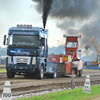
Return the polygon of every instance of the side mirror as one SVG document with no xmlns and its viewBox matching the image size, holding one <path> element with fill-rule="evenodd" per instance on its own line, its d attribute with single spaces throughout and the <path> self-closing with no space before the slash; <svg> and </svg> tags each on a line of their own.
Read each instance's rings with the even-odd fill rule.
<svg viewBox="0 0 100 100">
<path fill-rule="evenodd" d="M 45 46 L 45 38 L 42 38 L 40 41 L 40 45 Z"/>
<path fill-rule="evenodd" d="M 4 38 L 3 45 L 7 44 L 6 43 L 6 35 L 4 35 Z"/>
</svg>

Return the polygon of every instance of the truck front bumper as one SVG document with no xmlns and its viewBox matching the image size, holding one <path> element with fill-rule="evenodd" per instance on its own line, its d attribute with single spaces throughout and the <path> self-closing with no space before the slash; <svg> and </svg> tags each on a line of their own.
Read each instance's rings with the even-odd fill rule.
<svg viewBox="0 0 100 100">
<path fill-rule="evenodd" d="M 16 64 L 17 65 L 8 64 L 10 65 L 6 66 L 6 69 L 10 72 L 15 72 L 28 73 L 35 73 L 35 65 L 32 65 L 20 66 Z"/>
</svg>

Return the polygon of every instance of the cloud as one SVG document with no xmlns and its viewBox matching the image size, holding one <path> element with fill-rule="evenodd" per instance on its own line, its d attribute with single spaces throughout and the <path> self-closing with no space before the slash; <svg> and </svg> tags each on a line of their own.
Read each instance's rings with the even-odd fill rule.
<svg viewBox="0 0 100 100">
<path fill-rule="evenodd" d="M 73 35 L 77 35 L 81 34 L 82 36 L 81 40 L 80 41 L 80 47 L 83 48 L 88 44 L 92 36 L 94 36 L 100 50 L 100 44 L 99 40 L 100 42 L 99 36 L 100 38 L 100 1 L 98 0 L 53 0 L 52 5 L 50 12 L 49 17 L 56 20 L 57 21 L 56 23 L 57 27 L 61 29 L 62 30 L 62 34 Z M 39 13 L 42 13 L 41 8 L 42 10 L 41 1 L 43 0 L 32 0 L 38 3 L 37 4 L 36 8 Z M 96 51 L 94 46 L 92 47 L 91 45 L 91 49 L 95 52 Z"/>
<path fill-rule="evenodd" d="M 81 19 L 85 19 L 87 18 L 96 11 L 99 5 L 99 0 L 53 0 L 51 11 L 50 16 L 54 18 L 57 18 L 61 19 L 66 17 L 78 19 L 78 18 Z M 42 6 L 41 5 L 43 1 L 44 0 L 33 0 L 31 1 L 35 1 L 37 4 L 36 8 L 38 12 L 39 12 L 43 11 L 41 9 Z"/>
</svg>

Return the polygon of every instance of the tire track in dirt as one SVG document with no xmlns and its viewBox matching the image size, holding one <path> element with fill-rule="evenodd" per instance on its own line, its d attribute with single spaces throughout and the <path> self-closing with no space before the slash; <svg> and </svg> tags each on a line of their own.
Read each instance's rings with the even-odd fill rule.
<svg viewBox="0 0 100 100">
<path fill-rule="evenodd" d="M 10 81 L 11 83 L 11 88 L 12 94 L 13 96 L 18 95 L 24 94 L 32 92 L 32 93 L 44 91 L 49 90 L 63 88 L 69 88 L 71 84 L 70 85 L 71 79 L 71 77 L 66 77 L 54 79 L 48 79 L 44 78 L 43 80 L 39 80 L 30 78 L 24 78 L 24 76 L 15 76 L 15 78 L 13 79 L 9 79 L 6 77 L 6 73 L 2 73 L 4 74 L 0 74 L 0 94 L 2 94 L 3 89 L 5 81 Z M 100 84 L 100 71 L 85 71 L 84 70 L 83 75 L 82 77 L 76 77 L 74 78 L 75 82 L 75 86 L 79 87 L 80 86 L 84 86 L 84 84 L 86 77 L 87 74 L 90 75 L 90 79 L 91 85 L 98 84 Z"/>
</svg>

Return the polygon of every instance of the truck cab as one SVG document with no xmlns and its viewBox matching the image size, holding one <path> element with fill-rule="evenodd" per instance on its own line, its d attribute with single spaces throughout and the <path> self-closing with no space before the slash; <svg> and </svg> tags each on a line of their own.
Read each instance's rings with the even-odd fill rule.
<svg viewBox="0 0 100 100">
<path fill-rule="evenodd" d="M 48 31 L 47 29 L 43 30 L 43 28 L 37 27 L 32 27 L 32 25 L 19 25 L 18 23 L 17 27 L 13 27 L 9 28 L 8 34 L 8 38 L 5 34 L 4 39 L 4 45 L 6 45 L 6 39 L 7 41 L 7 53 L 8 57 L 6 59 L 6 63 L 7 77 L 10 78 L 14 78 L 15 74 L 20 75 L 22 74 L 27 76 L 30 75 L 34 75 L 35 73 L 36 78 L 43 78 L 44 71 L 45 73 L 46 71 L 45 64 L 44 64 L 46 60 L 45 60 L 48 55 Z"/>
<path fill-rule="evenodd" d="M 78 48 L 78 43 L 76 35 L 75 37 L 67 36 L 66 40 L 65 49 L 66 55 L 72 55 L 70 56 L 74 58 L 72 59 L 77 59 L 77 52 L 76 52 Z"/>
<path fill-rule="evenodd" d="M 41 28 L 35 27 L 31 27 L 25 28 L 23 27 L 25 26 L 21 27 L 16 26 L 18 27 L 13 27 L 9 29 L 8 35 L 7 48 L 7 55 L 12 56 L 27 56 L 25 55 L 30 56 L 44 56 L 44 57 L 48 55 L 48 51 L 47 48 L 48 50 L 47 40 L 48 30 L 43 31 L 43 29 Z"/>
</svg>

